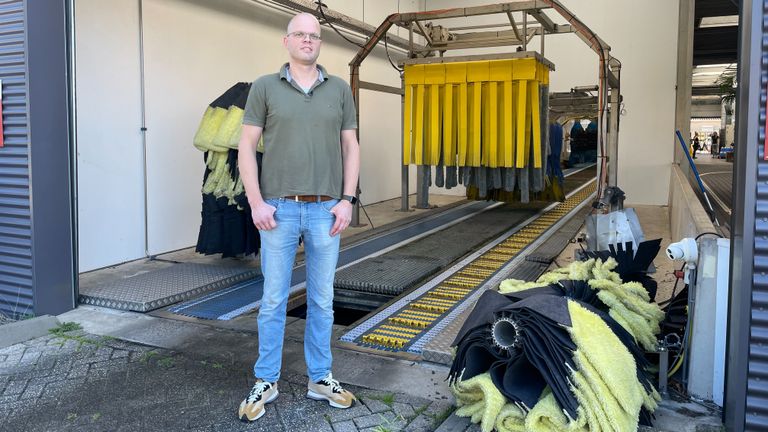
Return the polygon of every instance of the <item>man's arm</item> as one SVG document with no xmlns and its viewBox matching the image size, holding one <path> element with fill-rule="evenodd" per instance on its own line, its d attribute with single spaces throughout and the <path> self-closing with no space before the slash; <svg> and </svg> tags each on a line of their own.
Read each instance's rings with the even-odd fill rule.
<svg viewBox="0 0 768 432">
<path fill-rule="evenodd" d="M 276 209 L 265 202 L 262 197 L 260 190 L 258 179 L 258 167 L 256 159 L 256 151 L 263 129 L 262 127 L 243 124 L 241 136 L 238 148 L 238 167 L 241 179 L 242 180 L 251 209 L 251 214 L 255 227 L 260 230 L 270 230 L 277 226 L 273 216 Z"/>
<path fill-rule="evenodd" d="M 357 185 L 360 167 L 359 145 L 355 128 L 341 131 L 342 165 L 343 163 L 343 195 L 356 195 Z M 331 236 L 338 234 L 348 227 L 351 221 L 353 205 L 348 201 L 342 199 L 331 211 L 336 217 L 335 221 L 330 233 Z"/>
</svg>

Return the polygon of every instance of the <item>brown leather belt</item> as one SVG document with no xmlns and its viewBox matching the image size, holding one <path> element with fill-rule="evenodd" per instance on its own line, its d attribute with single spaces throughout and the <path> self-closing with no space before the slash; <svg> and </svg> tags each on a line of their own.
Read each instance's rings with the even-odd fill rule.
<svg viewBox="0 0 768 432">
<path fill-rule="evenodd" d="M 285 196 L 284 199 L 299 202 L 323 202 L 328 201 L 333 199 L 332 197 L 325 195 L 292 195 L 290 196 Z"/>
</svg>

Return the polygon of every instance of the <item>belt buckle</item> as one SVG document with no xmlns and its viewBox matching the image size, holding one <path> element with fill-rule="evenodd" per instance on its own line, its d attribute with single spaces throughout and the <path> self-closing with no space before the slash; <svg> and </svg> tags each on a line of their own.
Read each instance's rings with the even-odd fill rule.
<svg viewBox="0 0 768 432">
<path fill-rule="evenodd" d="M 293 198 L 294 196 L 294 201 L 298 203 L 299 201 L 300 203 L 299 196 L 300 195 L 294 195 Z"/>
</svg>

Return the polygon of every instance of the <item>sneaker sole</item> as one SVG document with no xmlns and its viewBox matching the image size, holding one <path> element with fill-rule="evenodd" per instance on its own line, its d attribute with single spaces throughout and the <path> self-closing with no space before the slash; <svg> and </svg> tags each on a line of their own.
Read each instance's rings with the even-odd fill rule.
<svg viewBox="0 0 768 432">
<path fill-rule="evenodd" d="M 253 422 L 259 419 L 266 413 L 266 409 L 263 409 L 260 414 L 259 414 L 253 419 L 248 419 L 247 415 L 243 415 L 239 418 L 241 422 L 248 423 Z M 275 401 L 279 395 L 279 392 L 276 390 L 274 395 L 271 397 L 266 401 L 265 400 L 265 405 L 271 403 Z"/>
<path fill-rule="evenodd" d="M 310 390 L 307 391 L 306 397 L 313 400 L 320 401 L 327 401 L 332 407 L 342 409 L 346 409 L 351 407 L 352 405 L 347 406 L 337 403 L 323 395 L 316 393 Z"/>
</svg>

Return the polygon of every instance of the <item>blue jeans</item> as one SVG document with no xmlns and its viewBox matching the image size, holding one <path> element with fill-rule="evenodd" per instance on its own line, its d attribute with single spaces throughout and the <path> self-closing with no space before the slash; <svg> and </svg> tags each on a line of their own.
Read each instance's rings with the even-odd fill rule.
<svg viewBox="0 0 768 432">
<path fill-rule="evenodd" d="M 339 202 L 335 199 L 323 202 L 299 202 L 278 198 L 265 201 L 276 208 L 274 215 L 277 227 L 268 231 L 260 231 L 261 241 L 261 270 L 264 276 L 264 286 L 261 306 L 258 317 L 259 356 L 254 367 L 255 376 L 269 382 L 276 382 L 280 375 L 287 303 L 296 250 L 301 236 L 304 244 L 306 269 L 307 316 L 305 325 L 304 350 L 308 376 L 314 382 L 321 380 L 331 371 L 332 357 L 330 343 L 334 318 L 333 303 L 333 282 L 339 253 L 340 235 L 330 236 L 330 231 L 336 217 L 329 211 Z"/>
</svg>

